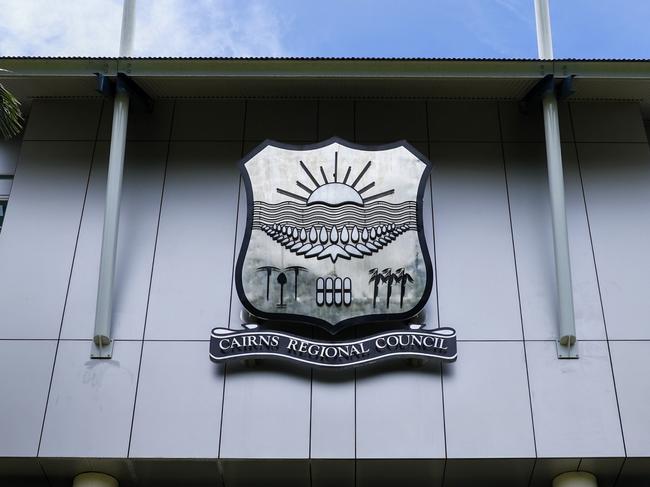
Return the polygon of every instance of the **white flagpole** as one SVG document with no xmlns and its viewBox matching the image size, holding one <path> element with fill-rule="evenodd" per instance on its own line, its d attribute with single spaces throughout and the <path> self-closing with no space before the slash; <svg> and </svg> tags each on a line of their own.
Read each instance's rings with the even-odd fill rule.
<svg viewBox="0 0 650 487">
<path fill-rule="evenodd" d="M 128 122 L 129 100 L 128 91 L 121 89 L 118 84 L 115 94 L 106 192 L 106 196 L 96 309 L 95 324 L 91 357 L 96 358 L 111 358 L 113 341 L 111 332 L 112 322 L 114 280 L 118 238 L 119 216 L 122 186 L 125 150 Z M 135 20 L 135 8 L 136 0 L 124 0 L 119 56 L 128 58 L 132 55 Z"/>
<path fill-rule="evenodd" d="M 559 346 L 568 348 L 568 356 L 576 357 L 575 350 L 572 354 L 571 348 L 576 342 L 576 337 L 569 246 L 566 215 L 564 179 L 557 103 L 556 94 L 552 90 L 544 94 L 542 101 L 544 121 L 549 186 L 554 245 L 555 264 L 559 310 Z M 539 58 L 549 60 L 554 58 L 552 41 L 549 0 L 535 0 L 536 27 Z"/>
</svg>

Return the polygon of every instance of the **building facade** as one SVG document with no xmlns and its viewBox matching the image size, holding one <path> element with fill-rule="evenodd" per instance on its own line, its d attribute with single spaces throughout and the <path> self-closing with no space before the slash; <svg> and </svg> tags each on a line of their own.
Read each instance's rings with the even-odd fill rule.
<svg viewBox="0 0 650 487">
<path fill-rule="evenodd" d="M 22 139 L 0 143 L 0 259 L 0 479 L 2 485 L 70 485 L 77 474 L 92 471 L 113 475 L 121 486 L 273 486 L 493 485 L 544 486 L 566 471 L 594 473 L 599 486 L 650 486 L 650 151 L 644 118 L 650 118 L 650 65 L 645 62 L 604 61 L 109 59 L 23 59 L 0 59 L 3 84 L 22 99 L 29 111 Z M 246 197 L 237 162 L 266 139 L 302 146 L 334 137 L 369 145 L 406 140 L 431 160 L 432 170 L 424 196 L 424 230 L 434 266 L 434 286 L 423 316 L 427 327 L 454 326 L 459 337 L 456 363 L 388 361 L 347 370 L 324 370 L 276 360 L 214 364 L 209 357 L 210 330 L 217 326 L 240 329 L 245 319 L 234 285 L 234 268 L 246 221 Z M 113 358 L 91 360 L 113 100 L 96 93 L 96 72 L 111 77 L 123 72 L 154 100 L 152 112 L 133 95 L 129 114 L 112 320 Z M 539 101 L 521 102 L 548 73 L 559 81 L 575 74 L 574 93 L 559 103 L 578 359 L 558 359 L 557 297 L 543 127 Z"/>
</svg>

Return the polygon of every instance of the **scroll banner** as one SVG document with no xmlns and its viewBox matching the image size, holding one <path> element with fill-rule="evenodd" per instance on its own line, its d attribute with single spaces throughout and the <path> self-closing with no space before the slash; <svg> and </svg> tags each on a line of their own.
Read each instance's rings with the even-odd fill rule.
<svg viewBox="0 0 650 487">
<path fill-rule="evenodd" d="M 438 359 L 446 361 L 455 361 L 457 356 L 456 333 L 454 329 L 445 327 L 432 330 L 416 329 L 386 332 L 358 340 L 341 342 L 320 342 L 281 332 L 256 330 L 248 330 L 236 331 L 224 328 L 214 328 L 211 333 L 210 356 L 212 361 L 219 362 L 236 359 L 275 358 L 290 360 L 314 366 L 329 368 L 341 368 L 361 365 L 390 358 L 419 358 Z"/>
</svg>

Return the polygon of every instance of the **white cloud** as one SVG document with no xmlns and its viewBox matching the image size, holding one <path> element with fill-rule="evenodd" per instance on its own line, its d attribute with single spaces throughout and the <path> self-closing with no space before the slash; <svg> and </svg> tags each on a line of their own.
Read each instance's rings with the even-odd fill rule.
<svg viewBox="0 0 650 487">
<path fill-rule="evenodd" d="M 139 56 L 273 56 L 288 55 L 281 39 L 287 23 L 266 1 L 206 0 L 138 0 L 137 7 L 134 55 Z M 0 0 L 0 56 L 16 55 L 69 56 L 116 56 L 118 52 L 122 6 L 122 0 Z"/>
</svg>

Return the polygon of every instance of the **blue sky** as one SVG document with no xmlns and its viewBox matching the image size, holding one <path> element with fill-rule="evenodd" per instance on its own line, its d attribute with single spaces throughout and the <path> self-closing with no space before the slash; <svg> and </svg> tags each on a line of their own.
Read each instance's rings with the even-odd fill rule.
<svg viewBox="0 0 650 487">
<path fill-rule="evenodd" d="M 168 0 L 137 0 L 138 8 L 135 55 L 148 56 L 318 56 L 488 57 L 527 58 L 536 57 L 536 47 L 533 0 Z M 117 54 L 122 0 L 0 0 L 0 55 L 66 55 L 113 56 Z M 551 0 L 555 57 L 608 58 L 650 58 L 650 0 Z"/>
</svg>

